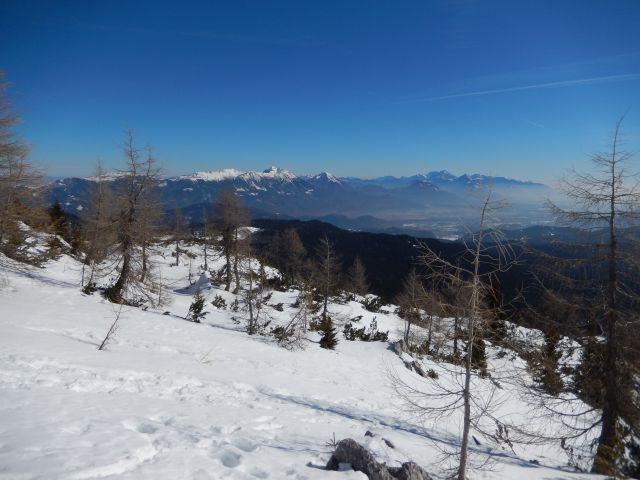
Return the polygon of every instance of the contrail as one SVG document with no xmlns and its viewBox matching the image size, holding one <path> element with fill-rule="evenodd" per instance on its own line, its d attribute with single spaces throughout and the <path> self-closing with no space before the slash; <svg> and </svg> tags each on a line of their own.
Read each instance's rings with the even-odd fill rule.
<svg viewBox="0 0 640 480">
<path fill-rule="evenodd" d="M 640 74 L 636 73 L 634 74 L 626 74 L 596 77 L 552 82 L 527 85 L 507 88 L 486 90 L 456 94 L 433 97 L 411 100 L 407 100 L 399 103 L 410 103 L 431 102 L 450 99 L 478 96 L 492 95 L 511 92 L 551 88 L 563 87 L 592 84 L 621 81 L 636 80 L 640 79 Z"/>
</svg>

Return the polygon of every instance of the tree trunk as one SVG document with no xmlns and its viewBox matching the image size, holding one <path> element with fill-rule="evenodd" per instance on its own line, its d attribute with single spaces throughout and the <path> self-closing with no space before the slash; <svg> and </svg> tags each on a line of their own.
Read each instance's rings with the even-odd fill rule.
<svg viewBox="0 0 640 480">
<path fill-rule="evenodd" d="M 459 319 L 458 317 L 454 317 L 454 331 L 453 348 L 453 352 L 454 356 L 457 356 L 459 349 L 458 345 Z"/>
<path fill-rule="evenodd" d="M 409 337 L 411 325 L 411 320 L 409 319 L 407 319 L 405 323 L 404 341 L 407 346 L 409 345 Z"/>
<path fill-rule="evenodd" d="M 226 268 L 225 266 L 226 274 L 226 281 L 225 290 L 228 291 L 230 290 L 231 278 L 231 264 L 230 253 L 228 248 L 225 249 Z"/>
<path fill-rule="evenodd" d="M 248 332 L 249 335 L 253 335 L 255 332 L 254 318 L 253 305 L 254 298 L 253 297 L 253 274 L 251 266 L 249 264 L 249 289 L 247 294 L 248 298 L 249 319 Z"/>
<path fill-rule="evenodd" d="M 602 427 L 592 471 L 599 474 L 616 475 L 616 450 L 618 442 L 617 427 L 619 414 L 618 395 L 619 381 L 618 362 L 617 322 L 618 321 L 617 302 L 618 275 L 617 268 L 617 236 L 615 224 L 616 214 L 615 197 L 616 199 L 615 182 L 612 180 L 612 186 L 609 221 L 609 259 L 607 293 L 606 329 L 605 333 L 607 340 L 606 344 L 605 365 L 606 376 L 604 402 L 602 412 Z M 612 179 L 615 179 L 615 163 L 612 167 Z"/>
<path fill-rule="evenodd" d="M 233 268 L 235 280 L 235 286 L 233 292 L 235 294 L 237 294 L 239 290 L 240 284 L 239 270 L 238 266 L 239 260 L 239 240 L 238 229 L 236 226 L 234 233 L 234 257 Z"/>
<path fill-rule="evenodd" d="M 470 398 L 471 366 L 473 342 L 473 320 L 469 319 L 469 331 L 467 353 L 465 364 L 465 380 L 463 392 L 464 410 L 463 428 L 458 475 L 458 480 L 466 480 L 466 472 L 467 466 L 469 437 L 471 420 Z"/>
<path fill-rule="evenodd" d="M 485 218 L 486 211 L 489 201 L 488 197 L 483 208 L 480 221 L 478 238 L 476 241 L 476 249 L 473 261 L 474 269 L 471 297 L 471 307 L 468 322 L 468 339 L 465 366 L 465 379 L 463 393 L 464 408 L 463 431 L 461 445 L 460 460 L 458 472 L 458 480 L 466 480 L 466 474 L 468 459 L 468 452 L 469 438 L 471 423 L 471 410 L 470 397 L 472 358 L 476 323 L 479 319 L 479 297 L 480 283 L 479 270 L 483 239 Z"/>
<path fill-rule="evenodd" d="M 142 258 L 141 273 L 140 282 L 144 282 L 147 272 L 147 242 L 143 240 L 142 247 Z"/>
<path fill-rule="evenodd" d="M 131 267 L 130 248 L 127 241 L 125 246 L 123 243 L 123 259 L 121 271 L 118 279 L 114 285 L 109 289 L 109 296 L 112 301 L 116 303 L 122 303 L 123 299 L 122 294 L 123 289 L 128 280 L 131 273 Z"/>
</svg>

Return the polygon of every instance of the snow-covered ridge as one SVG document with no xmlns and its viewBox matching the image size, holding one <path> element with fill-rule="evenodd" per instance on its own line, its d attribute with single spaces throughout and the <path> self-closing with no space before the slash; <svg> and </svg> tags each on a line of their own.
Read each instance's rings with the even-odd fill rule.
<svg viewBox="0 0 640 480">
<path fill-rule="evenodd" d="M 129 174 L 127 172 L 119 171 L 115 170 L 117 171 L 113 171 L 105 173 L 100 176 L 94 176 L 84 177 L 84 180 L 95 182 L 102 181 L 113 181 L 125 177 Z M 64 183 L 63 180 L 58 180 L 59 183 Z"/>
<path fill-rule="evenodd" d="M 289 171 L 272 165 L 270 168 L 261 172 L 251 171 L 243 171 L 231 168 L 198 172 L 192 174 L 175 177 L 172 179 L 199 181 L 205 181 L 218 182 L 239 179 L 243 179 L 247 181 L 259 181 L 263 179 L 290 181 L 294 180 L 298 177 Z"/>
<path fill-rule="evenodd" d="M 426 174 L 419 174 L 409 177 L 384 176 L 371 179 L 364 179 L 357 177 L 338 177 L 326 171 L 318 174 L 298 176 L 286 169 L 275 166 L 271 167 L 262 171 L 245 171 L 233 168 L 226 168 L 218 170 L 199 171 L 191 174 L 165 177 L 169 181 L 185 180 L 211 182 L 218 182 L 238 180 L 244 180 L 248 182 L 259 182 L 263 180 L 272 180 L 290 182 L 298 180 L 339 184 L 352 181 L 370 183 L 383 183 L 406 180 L 425 181 L 440 185 L 453 184 L 467 184 L 492 183 L 529 186 L 542 186 L 542 184 L 530 181 L 514 179 L 500 176 L 493 176 L 475 173 L 457 176 L 446 170 L 432 171 Z M 126 172 L 115 171 L 103 174 L 101 178 L 104 181 L 113 181 L 126 176 Z M 98 176 L 87 176 L 83 180 L 98 181 Z M 58 183 L 63 183 L 63 180 L 57 180 Z"/>
<path fill-rule="evenodd" d="M 222 181 L 235 178 L 245 173 L 243 171 L 231 168 L 227 168 L 227 169 L 196 172 L 190 175 L 185 175 L 174 178 L 183 179 L 196 181 L 200 180 L 207 181 Z"/>
<path fill-rule="evenodd" d="M 337 184 L 342 183 L 339 178 L 335 176 L 330 173 L 326 171 L 312 176 L 306 177 L 310 180 L 315 181 L 320 181 L 324 182 L 335 183 Z"/>
</svg>

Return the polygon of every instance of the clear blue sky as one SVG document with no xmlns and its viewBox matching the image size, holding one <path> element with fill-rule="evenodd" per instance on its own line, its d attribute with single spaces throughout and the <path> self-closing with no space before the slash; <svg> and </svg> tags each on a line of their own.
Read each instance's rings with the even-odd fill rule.
<svg viewBox="0 0 640 480">
<path fill-rule="evenodd" d="M 460 0 L 448 1 L 206 1 L 50 1 L 6 0 L 0 3 L 0 65 L 13 85 L 9 96 L 25 122 L 19 129 L 33 146 L 32 158 L 46 167 L 50 175 L 84 175 L 90 173 L 98 156 L 112 168 L 120 165 L 119 145 L 124 127 L 135 128 L 141 141 L 151 142 L 168 175 L 217 168 L 262 169 L 274 164 L 302 174 L 327 170 L 338 175 L 402 175 L 444 168 L 456 173 L 487 173 L 549 182 L 569 169 L 586 165 L 586 155 L 604 147 L 617 117 L 626 112 L 625 131 L 629 148 L 640 150 L 640 0 L 513 1 Z"/>
</svg>

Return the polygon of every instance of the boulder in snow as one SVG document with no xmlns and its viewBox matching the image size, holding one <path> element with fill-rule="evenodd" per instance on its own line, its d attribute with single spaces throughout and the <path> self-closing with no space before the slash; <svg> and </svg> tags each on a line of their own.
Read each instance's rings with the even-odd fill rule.
<svg viewBox="0 0 640 480">
<path fill-rule="evenodd" d="M 377 462 L 369 450 L 351 439 L 340 440 L 326 467 L 329 470 L 338 470 L 341 464 L 350 464 L 353 470 L 362 472 L 371 480 L 432 480 L 430 476 L 419 466 L 412 462 L 404 463 L 401 467 L 393 468 L 388 468 L 384 465 Z"/>
</svg>

